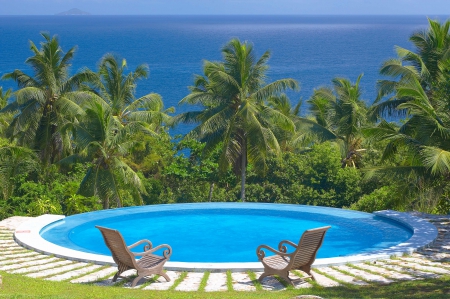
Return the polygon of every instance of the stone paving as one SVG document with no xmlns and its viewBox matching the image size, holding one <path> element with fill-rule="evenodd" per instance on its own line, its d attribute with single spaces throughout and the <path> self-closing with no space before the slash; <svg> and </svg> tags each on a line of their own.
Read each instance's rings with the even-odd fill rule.
<svg viewBox="0 0 450 299">
<path fill-rule="evenodd" d="M 206 292 L 221 291 L 227 291 L 227 278 L 226 273 L 210 273 L 205 290 Z"/>
<path fill-rule="evenodd" d="M 402 281 L 432 278 L 450 274 L 450 215 L 442 216 L 411 212 L 412 215 L 426 219 L 436 226 L 439 233 L 436 240 L 426 248 L 421 249 L 408 256 L 394 257 L 390 259 L 347 265 L 315 268 L 313 271 L 316 281 L 301 278 L 305 274 L 299 271 L 294 271 L 289 275 L 294 281 L 295 288 L 309 288 L 316 284 L 325 287 L 333 287 L 343 285 L 356 285 L 361 286 L 375 284 L 389 284 Z M 24 275 L 31 277 L 55 281 L 68 281 L 72 283 L 88 283 L 105 286 L 115 284 L 129 289 L 136 272 L 132 270 L 123 273 L 124 278 L 119 278 L 117 282 L 113 283 L 112 278 L 116 271 L 115 267 L 103 266 L 71 261 L 30 251 L 18 245 L 13 239 L 14 229 L 21 223 L 30 219 L 27 217 L 11 217 L 0 222 L 0 271 Z M 147 280 L 142 279 L 135 288 L 146 290 L 173 290 L 190 292 L 201 290 L 206 292 L 221 291 L 225 292 L 231 290 L 252 292 L 258 290 L 281 291 L 287 288 L 287 284 L 275 277 L 265 277 L 261 283 L 255 280 L 262 273 L 258 272 L 214 273 L 166 271 L 171 280 L 167 283 L 163 277 L 153 277 Z"/>
</svg>

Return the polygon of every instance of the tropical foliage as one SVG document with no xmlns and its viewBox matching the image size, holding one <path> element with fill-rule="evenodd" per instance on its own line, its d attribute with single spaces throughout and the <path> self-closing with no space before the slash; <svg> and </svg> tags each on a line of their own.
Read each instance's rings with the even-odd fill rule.
<svg viewBox="0 0 450 299">
<path fill-rule="evenodd" d="M 86 108 L 86 117 L 82 122 L 72 124 L 74 129 L 75 139 L 79 153 L 63 159 L 60 163 L 64 163 L 78 161 L 86 161 L 90 164 L 87 172 L 80 185 L 79 194 L 87 196 L 97 196 L 102 200 L 104 209 L 108 209 L 110 205 L 110 201 L 113 200 L 118 208 L 123 206 L 123 193 L 125 189 L 137 200 L 136 204 L 143 204 L 139 194 L 144 191 L 141 181 L 137 174 L 123 161 L 122 157 L 127 154 L 136 141 L 131 137 L 134 133 L 141 132 L 153 134 L 146 123 L 131 123 L 125 126 L 113 115 L 113 109 L 102 101 L 92 101 Z"/>
<path fill-rule="evenodd" d="M 299 119 L 299 130 L 301 134 L 311 134 L 318 137 L 323 140 L 335 140 L 340 145 L 342 157 L 342 167 L 350 166 L 353 167 L 361 167 L 361 152 L 366 150 L 362 148 L 363 141 L 362 130 L 368 123 L 366 102 L 361 97 L 361 91 L 359 86 L 362 75 L 359 75 L 354 85 L 346 78 L 336 78 L 332 80 L 333 88 L 323 87 L 315 90 L 312 96 L 308 101 L 313 119 L 316 123 L 313 125 L 309 119 Z"/>
<path fill-rule="evenodd" d="M 409 192 L 409 197 L 424 198 L 436 197 L 435 202 L 424 206 L 428 206 L 428 211 L 432 210 L 443 194 L 446 199 L 448 179 L 450 172 L 450 125 L 448 86 L 449 82 L 450 42 L 450 21 L 443 24 L 429 20 L 430 26 L 427 31 L 414 33 L 410 39 L 416 47 L 416 53 L 398 47 L 398 52 L 401 60 L 396 60 L 397 65 L 391 60 L 385 63 L 381 70 L 382 74 L 399 77 L 398 81 L 379 81 L 380 95 L 390 92 L 393 96 L 385 101 L 374 105 L 371 113 L 381 116 L 383 112 L 391 116 L 399 113 L 408 116 L 401 125 L 381 120 L 377 126 L 366 130 L 366 135 L 375 140 L 383 140 L 388 142 L 382 156 L 382 160 L 389 160 L 399 153 L 403 154 L 403 158 L 397 166 L 370 168 L 370 174 L 387 175 L 396 175 L 403 178 L 405 188 L 414 185 L 413 192 Z M 404 66 L 400 63 L 408 61 L 409 65 Z M 423 205 L 423 201 L 419 200 L 419 204 Z"/>
<path fill-rule="evenodd" d="M 41 33 L 45 40 L 42 44 L 40 49 L 31 41 L 30 48 L 34 55 L 25 61 L 34 71 L 34 76 L 30 76 L 19 70 L 4 75 L 2 79 L 11 79 L 15 81 L 20 89 L 14 93 L 15 100 L 2 109 L 2 112 L 14 112 L 15 116 L 8 130 L 8 136 L 20 145 L 26 146 L 38 151 L 41 159 L 44 163 L 53 163 L 71 153 L 72 148 L 70 144 L 70 132 L 60 130 L 69 122 L 75 121 L 85 113 L 80 105 L 90 93 L 79 90 L 81 84 L 90 78 L 90 72 L 81 72 L 69 77 L 68 69 L 76 48 L 71 48 L 66 54 L 62 51 L 56 36 L 51 37 L 46 33 Z"/>
<path fill-rule="evenodd" d="M 98 92 L 105 102 L 109 104 L 112 110 L 111 113 L 115 117 L 124 125 L 130 124 L 134 122 L 145 122 L 152 125 L 152 129 L 156 132 L 160 131 L 163 124 L 170 122 L 171 118 L 167 113 L 174 113 L 174 107 L 165 110 L 161 96 L 155 93 L 151 93 L 136 99 L 135 96 L 137 81 L 148 77 L 148 66 L 144 64 L 140 65 L 132 72 L 125 74 L 127 64 L 125 59 L 119 62 L 120 59 L 111 54 L 107 54 L 100 60 L 99 75 L 99 80 L 94 80 L 94 86 L 98 88 Z"/>
<path fill-rule="evenodd" d="M 450 52 L 450 19 L 442 24 L 437 21 L 429 20 L 429 28 L 423 31 L 417 32 L 411 35 L 410 39 L 417 51 L 408 50 L 401 47 L 396 47 L 398 58 L 385 61 L 379 74 L 394 78 L 391 80 L 381 80 L 377 82 L 379 94 L 371 110 L 371 114 L 372 118 L 379 118 L 384 115 L 405 115 L 406 111 L 397 107 L 401 104 L 411 99 L 406 95 L 398 94 L 397 89 L 402 85 L 408 85 L 413 80 L 417 80 L 431 101 L 433 101 L 436 92 L 438 98 L 440 86 L 448 84 L 448 80 Z"/>
<path fill-rule="evenodd" d="M 293 131 L 294 127 L 293 122 L 281 112 L 270 107 L 266 103 L 269 98 L 288 88 L 297 90 L 298 84 L 294 79 L 286 79 L 278 80 L 268 84 L 265 83 L 268 60 L 271 54 L 267 51 L 256 61 L 252 45 L 248 43 L 242 43 L 235 38 L 227 44 L 222 50 L 224 62 L 216 62 L 204 61 L 204 76 L 197 76 L 191 90 L 191 94 L 180 101 L 184 103 L 203 106 L 203 110 L 181 114 L 178 120 L 189 123 L 201 123 L 189 133 L 185 138 L 194 138 L 206 144 L 203 152 L 206 156 L 220 144 L 221 152 L 219 159 L 219 166 L 223 172 L 231 164 L 235 173 L 241 177 L 241 200 L 245 201 L 245 181 L 247 164 L 251 163 L 262 172 L 268 170 L 265 161 L 269 153 L 280 154 L 280 148 L 279 143 L 274 132 L 275 127 Z"/>
<path fill-rule="evenodd" d="M 6 130 L 9 126 L 10 122 L 11 122 L 13 117 L 13 113 L 3 113 L 1 114 L 0 115 L 0 137 L 6 137 L 5 134 Z M 10 99 L 12 94 L 12 90 L 10 89 L 6 91 L 5 92 L 1 86 L 0 89 L 0 111 L 8 104 L 8 100 Z"/>
<path fill-rule="evenodd" d="M 362 74 L 353 82 L 345 78 L 334 78 L 329 86 L 317 87 L 303 107 L 302 99 L 294 106 L 285 92 L 298 91 L 298 83 L 291 78 L 272 81 L 267 78 L 269 51 L 256 58 L 252 44 L 233 39 L 222 48 L 223 61 L 204 61 L 202 75 L 196 75 L 189 93 L 179 102 L 193 109 L 173 117 L 174 108 L 166 109 L 161 96 L 151 92 L 137 98 L 137 84 L 148 77 L 149 71 L 147 64 L 138 65 L 132 72 L 127 71 L 127 61 L 107 53 L 100 59 L 98 72 L 84 69 L 72 75 L 68 71 L 76 48 L 64 52 L 59 45 L 57 37 L 44 33 L 40 49 L 31 41 L 32 56 L 25 61 L 34 71 L 32 76 L 16 70 L 2 77 L 16 81 L 18 90 L 0 89 L 0 219 L 13 215 L 39 215 L 43 213 L 72 214 L 107 208 L 146 204 L 243 200 L 257 202 L 303 204 L 350 208 L 369 212 L 382 209 L 415 210 L 436 213 L 450 213 L 450 21 L 441 23 L 429 19 L 429 29 L 411 34 L 412 50 L 397 47 L 398 57 L 383 63 L 379 73 L 387 78 L 378 82 L 379 93 L 376 99 L 365 99 L 360 86 Z M 170 128 L 183 123 L 192 124 L 193 129 L 185 136 L 170 136 Z"/>
</svg>

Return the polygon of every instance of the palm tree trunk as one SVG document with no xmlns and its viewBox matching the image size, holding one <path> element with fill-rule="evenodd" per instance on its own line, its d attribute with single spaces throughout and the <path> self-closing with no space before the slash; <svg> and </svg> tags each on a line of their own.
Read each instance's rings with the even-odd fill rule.
<svg viewBox="0 0 450 299">
<path fill-rule="evenodd" d="M 108 197 L 104 199 L 103 202 L 103 208 L 104 210 L 109 209 L 109 197 Z"/>
<path fill-rule="evenodd" d="M 212 199 L 212 196 L 214 188 L 214 182 L 210 184 L 209 195 L 208 197 L 209 201 L 210 203 Z"/>
<path fill-rule="evenodd" d="M 242 202 L 245 202 L 245 188 L 246 170 L 246 157 L 247 159 L 246 150 L 246 141 L 244 137 L 242 148 L 241 167 L 241 198 Z"/>
</svg>

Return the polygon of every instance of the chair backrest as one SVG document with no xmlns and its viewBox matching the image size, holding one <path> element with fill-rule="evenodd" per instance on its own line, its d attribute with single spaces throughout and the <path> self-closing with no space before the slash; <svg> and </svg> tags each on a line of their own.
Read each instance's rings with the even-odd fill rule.
<svg viewBox="0 0 450 299">
<path fill-rule="evenodd" d="M 317 252 L 321 246 L 326 232 L 331 226 L 328 226 L 319 228 L 307 230 L 305 231 L 300 239 L 298 246 L 296 250 L 291 257 L 290 264 L 290 268 L 293 269 L 306 265 L 311 265 L 314 261 L 316 257 Z"/>
<path fill-rule="evenodd" d="M 131 252 L 126 245 L 124 240 L 120 232 L 116 230 L 98 226 L 96 226 L 101 232 L 103 236 L 105 243 L 111 252 L 113 258 L 116 263 L 119 267 L 124 265 L 130 268 L 135 268 L 136 266 L 134 255 Z"/>
</svg>

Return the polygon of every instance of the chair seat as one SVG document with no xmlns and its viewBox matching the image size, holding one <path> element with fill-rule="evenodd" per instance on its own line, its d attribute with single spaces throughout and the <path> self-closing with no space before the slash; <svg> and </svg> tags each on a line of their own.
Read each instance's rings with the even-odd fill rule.
<svg viewBox="0 0 450 299">
<path fill-rule="evenodd" d="M 288 282 L 289 284 L 294 285 L 292 281 L 289 277 L 289 271 L 296 269 L 305 272 L 314 280 L 314 277 L 311 272 L 311 266 L 315 260 L 317 252 L 321 246 L 326 232 L 331 227 L 329 226 L 319 228 L 306 230 L 302 235 L 297 245 L 289 240 L 283 240 L 279 242 L 277 250 L 267 245 L 260 245 L 256 250 L 257 257 L 264 264 L 264 271 L 258 279 L 261 282 L 263 278 L 273 275 L 277 275 Z M 295 250 L 291 253 L 287 253 L 287 249 L 286 245 L 292 246 Z M 265 250 L 274 253 L 275 255 L 266 257 Z"/>
<path fill-rule="evenodd" d="M 277 255 L 272 256 L 268 257 L 267 257 L 263 259 L 263 263 L 270 267 L 274 269 L 284 269 L 288 265 L 290 260 L 289 257 L 285 257 Z"/>
<path fill-rule="evenodd" d="M 151 254 L 146 254 L 148 255 L 145 255 L 137 261 L 137 263 L 140 267 L 145 268 L 151 268 L 155 267 L 160 264 L 166 262 L 164 261 L 168 260 L 163 257 Z"/>
<path fill-rule="evenodd" d="M 110 249 L 112 256 L 118 267 L 118 271 L 114 276 L 112 280 L 114 283 L 120 275 L 120 274 L 130 269 L 136 269 L 138 275 L 132 282 L 131 286 L 135 287 L 139 280 L 152 274 L 156 274 L 162 276 L 168 281 L 171 281 L 168 275 L 164 272 L 163 267 L 165 263 L 170 257 L 172 253 L 170 245 L 164 244 L 154 247 L 150 241 L 145 239 L 137 242 L 129 246 L 126 246 L 125 241 L 119 231 L 113 229 L 97 226 L 96 226 L 100 231 L 108 248 Z M 135 254 L 129 250 L 135 247 L 144 245 L 145 252 L 139 254 Z M 163 256 L 159 256 L 152 253 L 163 250 Z M 142 256 L 140 259 L 136 260 L 136 256 Z"/>
</svg>

